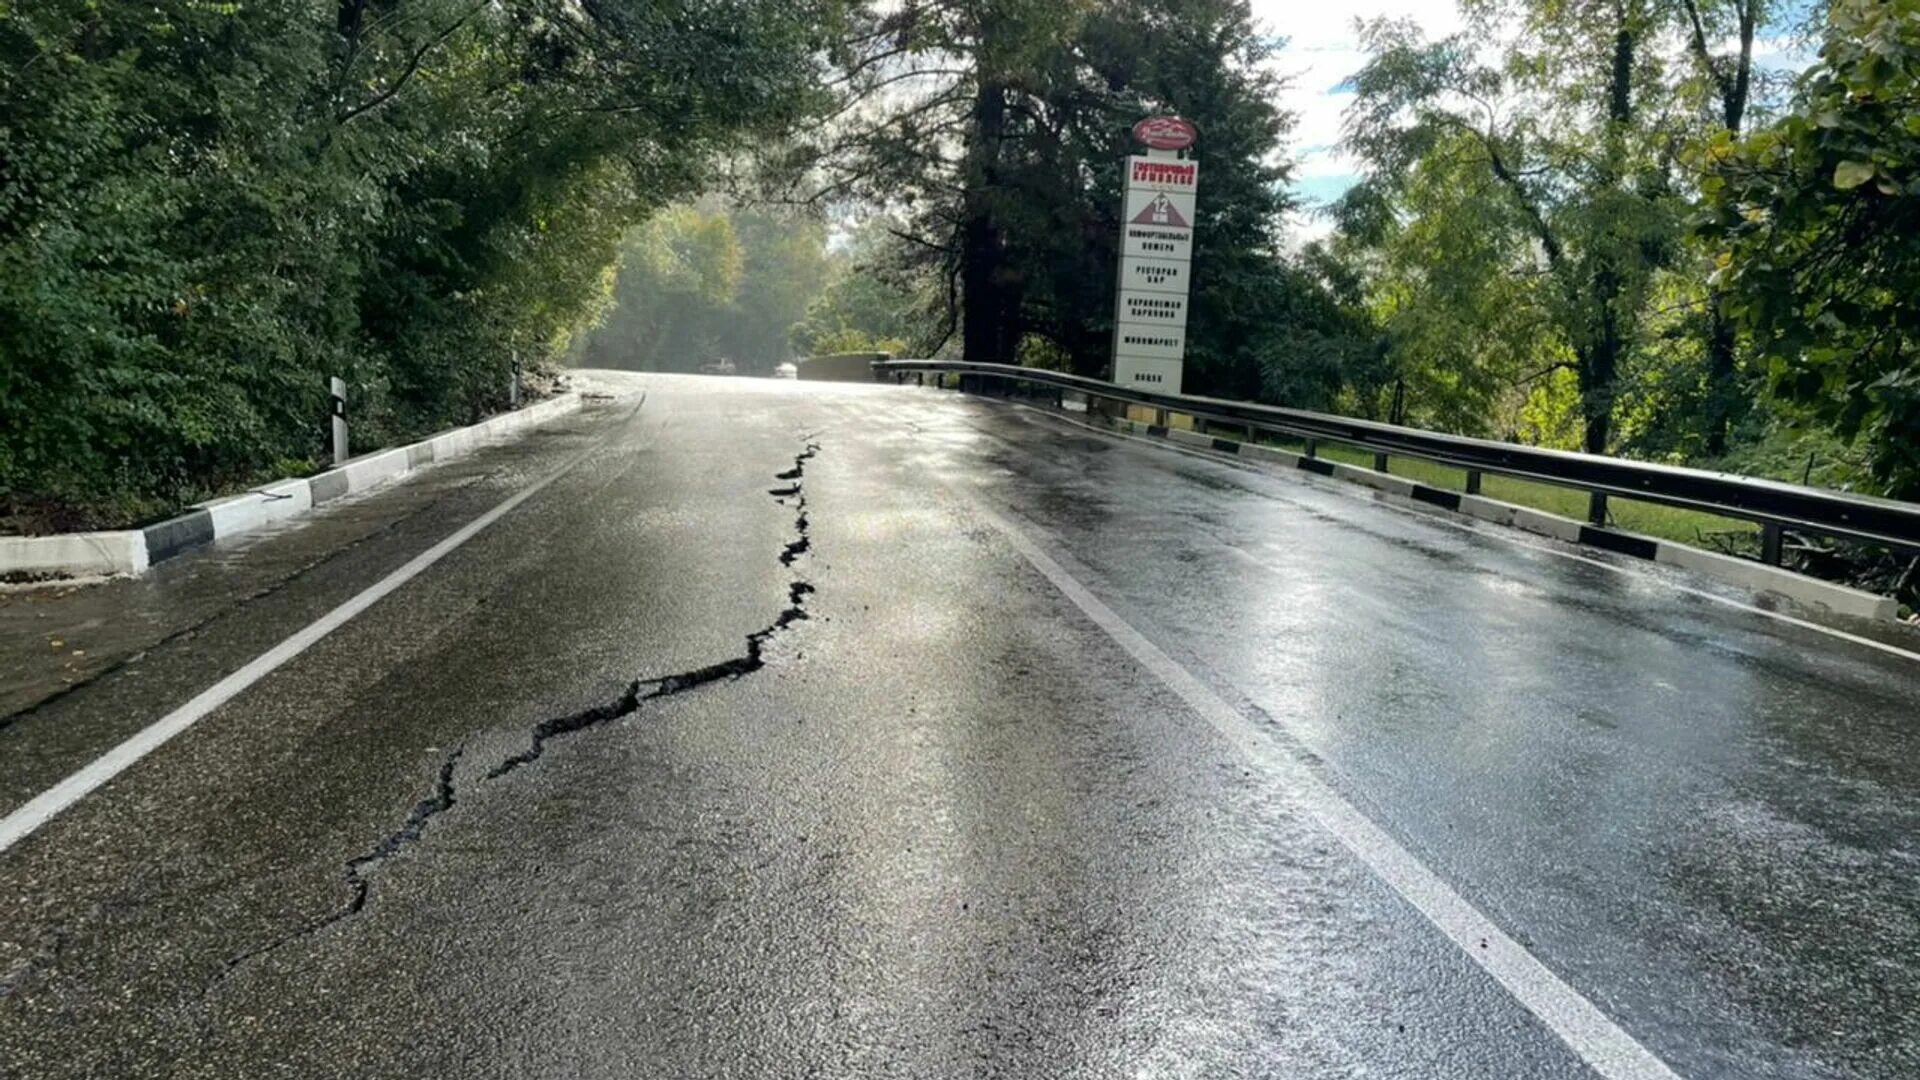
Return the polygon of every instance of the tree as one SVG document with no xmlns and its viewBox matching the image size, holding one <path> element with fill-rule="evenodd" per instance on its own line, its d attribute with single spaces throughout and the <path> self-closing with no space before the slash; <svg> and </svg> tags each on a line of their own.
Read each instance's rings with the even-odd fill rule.
<svg viewBox="0 0 1920 1080">
<path fill-rule="evenodd" d="M 820 295 L 829 276 L 824 225 L 808 215 L 778 215 L 728 206 L 712 198 L 668 208 L 630 232 L 624 241 L 612 289 L 612 303 L 601 322 L 586 335 L 578 359 L 588 365 L 637 370 L 691 371 L 718 357 L 729 358 L 744 370 L 768 372 L 791 353 L 790 333 Z"/>
<path fill-rule="evenodd" d="M 1610 447 L 1618 378 L 1628 355 L 1639 343 L 1646 300 L 1658 271 L 1675 257 L 1682 214 L 1672 175 L 1677 139 L 1661 125 L 1667 84 L 1655 38 L 1658 13 L 1650 0 L 1528 0 L 1511 8 L 1474 4 L 1482 31 L 1429 43 L 1411 25 L 1377 21 L 1365 29 L 1372 58 L 1352 82 L 1358 96 L 1349 117 L 1351 146 L 1373 167 L 1370 183 L 1385 199 L 1401 199 L 1424 164 L 1445 155 L 1472 163 L 1475 184 L 1506 211 L 1484 215 L 1507 258 L 1483 264 L 1482 287 L 1455 296 L 1481 295 L 1505 275 L 1541 275 L 1541 310 L 1559 340 L 1542 351 L 1551 367 L 1556 346 L 1568 353 L 1580 390 L 1585 450 L 1600 454 Z M 1503 45 L 1484 28 L 1501 24 L 1503 14 L 1517 33 Z M 1479 57 L 1498 44 L 1504 54 L 1500 66 L 1486 65 Z M 1420 304 L 1445 302 L 1442 296 L 1420 296 Z"/>
<path fill-rule="evenodd" d="M 1776 5 L 1765 0 L 1677 0 L 1676 13 L 1682 19 L 1687 50 L 1698 74 L 1695 84 L 1699 96 L 1710 114 L 1715 136 L 1740 137 L 1755 96 L 1754 42 L 1760 29 L 1771 21 Z M 1705 436 L 1704 452 L 1715 457 L 1726 451 L 1731 430 L 1750 400 L 1738 380 L 1738 345 L 1735 325 L 1717 288 L 1707 294 Z M 1731 41 L 1731 51 L 1716 48 L 1717 43 Z"/>
<path fill-rule="evenodd" d="M 323 449 L 325 377 L 346 376 L 362 446 L 463 419 L 503 404 L 510 356 L 556 357 L 605 295 L 605 274 L 624 228 L 703 184 L 711 162 L 796 125 L 823 105 L 821 58 L 845 28 L 841 0 L 743 0 L 719 6 L 662 0 L 337 0 L 332 4 L 39 1 L 0 6 L 0 346 L 0 516 L 34 528 L 126 523 L 316 459 Z"/>
<path fill-rule="evenodd" d="M 1902 497 L 1920 495 L 1920 314 L 1913 301 L 1920 292 L 1920 0 L 1836 0 L 1818 63 L 1802 77 L 1791 113 L 1740 143 L 1725 137 L 1715 146 L 1705 233 L 1722 246 L 1719 277 L 1728 310 L 1753 336 L 1755 349 L 1765 358 L 1769 388 L 1778 400 L 1866 445 L 1869 468 L 1888 493 Z"/>
<path fill-rule="evenodd" d="M 1525 397 L 1573 361 L 1552 318 L 1552 277 L 1531 264 L 1530 221 L 1508 191 L 1491 180 L 1477 137 L 1454 131 L 1411 165 L 1387 200 L 1374 184 L 1352 190 L 1335 209 L 1341 228 L 1331 245 L 1359 266 L 1368 310 L 1381 336 L 1381 365 L 1352 381 L 1350 407 L 1361 415 L 1464 433 L 1506 435 L 1516 427 L 1513 414 Z"/>
<path fill-rule="evenodd" d="M 934 356 L 949 337 L 939 331 L 940 313 L 947 299 L 939 277 L 909 256 L 892 223 L 883 216 L 872 216 L 853 230 L 845 249 L 832 255 L 826 284 L 791 331 L 794 347 L 806 356 L 859 351 L 887 351 L 899 355 Z"/>
<path fill-rule="evenodd" d="M 836 164 L 822 190 L 899 211 L 900 267 L 944 281 L 949 315 L 969 359 L 1015 360 L 1044 353 L 1085 374 L 1102 374 L 1111 359 L 1112 305 L 1120 223 L 1121 161 L 1132 148 L 1128 129 L 1143 115 L 1178 111 L 1202 132 L 1195 150 L 1202 176 L 1195 244 L 1187 383 L 1194 390 L 1257 398 L 1265 391 L 1261 358 L 1276 355 L 1274 317 L 1320 285 L 1311 275 L 1288 272 L 1278 248 L 1281 219 L 1288 206 L 1283 141 L 1292 120 L 1273 103 L 1280 83 L 1270 64 L 1274 43 L 1255 27 L 1245 0 L 1128 0 L 1098 5 L 1003 0 L 983 5 L 911 3 L 891 12 L 873 32 L 874 58 L 854 63 L 853 92 L 836 138 L 816 152 Z"/>
<path fill-rule="evenodd" d="M 611 308 L 604 323 L 591 333 L 585 360 L 596 366 L 642 370 L 693 371 L 722 352 L 717 335 L 718 313 L 731 308 L 742 280 L 745 257 L 731 218 L 725 213 L 686 205 L 667 209 L 633 231 L 622 248 Z"/>
</svg>

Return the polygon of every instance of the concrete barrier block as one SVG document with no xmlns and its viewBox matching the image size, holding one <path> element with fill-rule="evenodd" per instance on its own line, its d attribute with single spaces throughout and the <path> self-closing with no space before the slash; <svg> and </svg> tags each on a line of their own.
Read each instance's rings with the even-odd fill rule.
<svg viewBox="0 0 1920 1080">
<path fill-rule="evenodd" d="M 1583 523 L 1523 506 L 1514 506 L 1511 522 L 1515 527 L 1572 543 L 1579 543 Z"/>
<path fill-rule="evenodd" d="M 476 438 L 487 441 L 492 441 L 516 429 L 524 422 L 526 410 L 502 414 L 487 419 L 473 426 L 471 430 Z"/>
<path fill-rule="evenodd" d="M 349 491 L 359 492 L 389 481 L 408 471 L 407 448 L 402 447 L 380 452 L 347 463 L 340 471 L 345 473 Z"/>
<path fill-rule="evenodd" d="M 347 476 L 344 470 L 336 469 L 318 474 L 309 480 L 310 498 L 311 504 L 318 505 L 346 494 L 349 490 Z"/>
<path fill-rule="evenodd" d="M 1804 576 L 1783 568 L 1769 566 L 1755 561 L 1676 543 L 1661 541 L 1655 557 L 1658 562 L 1711 576 L 1730 583 L 1782 596 L 1798 604 L 1823 608 L 1836 614 L 1874 620 L 1892 620 L 1898 616 L 1898 602 L 1891 598 Z"/>
<path fill-rule="evenodd" d="M 1241 455 L 1252 460 L 1274 463 L 1289 468 L 1297 468 L 1301 455 L 1276 447 L 1258 443 L 1246 443 L 1241 446 Z"/>
<path fill-rule="evenodd" d="M 1332 465 L 1332 475 L 1337 478 L 1403 497 L 1412 497 L 1416 484 L 1409 479 L 1335 461 Z"/>
<path fill-rule="evenodd" d="M 446 461 L 466 453 L 472 446 L 474 441 L 470 433 L 464 430 L 456 430 L 435 436 L 430 441 L 436 462 Z"/>
<path fill-rule="evenodd" d="M 198 507 L 209 515 L 216 538 L 242 532 L 304 512 L 313 506 L 311 482 L 305 479 L 278 482 L 238 495 L 203 503 Z"/>
<path fill-rule="evenodd" d="M 0 571 L 25 576 L 91 577 L 141 574 L 150 566 L 144 533 L 141 529 L 67 534 L 41 537 L 0 537 Z"/>
<path fill-rule="evenodd" d="M 1513 526 L 1515 512 L 1518 508 L 1512 504 L 1475 495 L 1462 495 L 1458 509 L 1462 514 L 1508 526 Z"/>
<path fill-rule="evenodd" d="M 211 542 L 216 536 L 213 519 L 205 509 L 196 509 L 187 514 L 141 529 L 149 562 L 160 562 L 190 548 Z"/>
</svg>

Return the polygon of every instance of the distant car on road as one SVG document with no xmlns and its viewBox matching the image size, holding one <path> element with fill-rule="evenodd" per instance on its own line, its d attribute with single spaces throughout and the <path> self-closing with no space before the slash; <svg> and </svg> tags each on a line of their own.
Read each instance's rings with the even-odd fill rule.
<svg viewBox="0 0 1920 1080">
<path fill-rule="evenodd" d="M 700 371 L 705 374 L 730 376 L 736 374 L 736 367 L 730 359 L 723 357 L 702 365 Z"/>
<path fill-rule="evenodd" d="M 781 362 L 773 369 L 773 377 L 780 379 L 798 379 L 799 367 L 793 362 Z"/>
</svg>

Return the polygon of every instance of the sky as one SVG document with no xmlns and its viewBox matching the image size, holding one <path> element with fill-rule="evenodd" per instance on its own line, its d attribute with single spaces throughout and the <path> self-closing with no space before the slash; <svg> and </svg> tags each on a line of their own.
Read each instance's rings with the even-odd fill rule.
<svg viewBox="0 0 1920 1080">
<path fill-rule="evenodd" d="M 1281 103 L 1298 116 L 1293 138 L 1296 161 L 1295 192 L 1308 204 L 1323 204 L 1341 195 L 1357 178 L 1358 164 L 1339 151 L 1342 113 L 1352 96 L 1336 88 L 1363 65 L 1366 57 L 1359 49 L 1356 20 L 1386 17 L 1413 19 L 1432 38 L 1458 30 L 1462 23 L 1454 0 L 1351 0 L 1318 4 L 1308 0 L 1250 0 L 1255 19 L 1270 33 L 1288 40 L 1279 57 L 1279 66 L 1292 79 Z M 1296 231 L 1314 235 L 1326 231 L 1325 223 L 1306 214 L 1295 221 Z"/>
</svg>

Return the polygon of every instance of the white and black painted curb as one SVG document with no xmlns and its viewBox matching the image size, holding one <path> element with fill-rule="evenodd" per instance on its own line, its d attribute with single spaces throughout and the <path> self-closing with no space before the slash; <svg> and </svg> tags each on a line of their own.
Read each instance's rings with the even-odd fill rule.
<svg viewBox="0 0 1920 1080">
<path fill-rule="evenodd" d="M 1168 428 L 1123 418 L 1109 421 L 1119 429 L 1172 442 L 1331 477 L 1371 488 L 1391 500 L 1422 504 L 1557 539 L 1701 573 L 1738 586 L 1776 594 L 1798 604 L 1820 608 L 1841 616 L 1888 621 L 1899 616 L 1896 599 L 1801 575 L 1790 570 L 1653 537 L 1604 528 L 1516 504 L 1425 485 L 1401 476 L 1320 458 L 1311 458 L 1264 444 L 1244 443 L 1178 428 Z"/>
<path fill-rule="evenodd" d="M 412 444 L 371 453 L 310 477 L 276 482 L 240 494 L 199 504 L 183 515 L 140 529 L 65 534 L 50 536 L 0 538 L 0 575 L 28 579 L 66 580 L 143 574 L 150 566 L 198 546 L 290 518 L 329 501 L 373 488 L 436 462 L 448 461 L 510 434 L 579 410 L 582 396 L 571 392 L 469 426 L 453 429 Z"/>
</svg>

